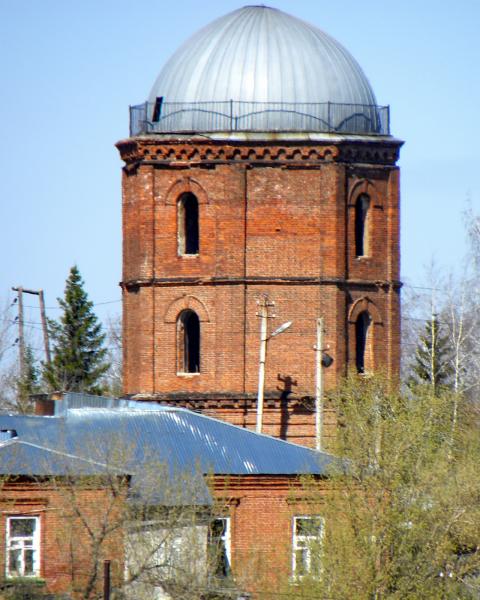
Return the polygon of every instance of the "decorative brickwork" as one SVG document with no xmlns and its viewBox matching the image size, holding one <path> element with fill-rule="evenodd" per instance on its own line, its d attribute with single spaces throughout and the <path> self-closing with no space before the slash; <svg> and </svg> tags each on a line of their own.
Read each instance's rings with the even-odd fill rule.
<svg viewBox="0 0 480 600">
<path fill-rule="evenodd" d="M 315 431 L 313 410 L 316 318 L 325 318 L 325 342 L 335 363 L 324 371 L 326 390 L 335 386 L 349 368 L 355 368 L 357 347 L 356 316 L 366 310 L 372 321 L 365 344 L 368 367 L 394 375 L 399 369 L 400 316 L 399 301 L 399 174 L 395 163 L 401 143 L 393 138 L 323 136 L 324 140 L 277 141 L 272 134 L 268 140 L 212 140 L 199 136 L 189 137 L 159 135 L 119 141 L 118 148 L 126 164 L 123 176 L 123 214 L 124 390 L 127 395 L 187 406 L 250 428 L 255 424 L 260 326 L 256 301 L 265 293 L 274 304 L 269 321 L 269 332 L 285 321 L 293 321 L 291 329 L 267 342 L 266 397 L 272 404 L 266 406 L 264 432 L 312 445 Z M 186 309 L 195 311 L 200 321 L 200 373 L 177 373 L 177 316 Z M 182 193 L 194 194 L 198 202 L 199 254 L 178 254 L 178 201 Z M 367 249 L 362 257 L 355 254 L 355 206 L 360 194 L 368 198 Z M 228 396 L 231 408 L 224 406 Z"/>
</svg>

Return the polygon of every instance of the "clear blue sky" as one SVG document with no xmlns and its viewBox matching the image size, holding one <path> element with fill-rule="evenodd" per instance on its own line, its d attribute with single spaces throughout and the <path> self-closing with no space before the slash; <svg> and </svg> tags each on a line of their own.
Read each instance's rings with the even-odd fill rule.
<svg viewBox="0 0 480 600">
<path fill-rule="evenodd" d="M 128 135 L 128 105 L 144 102 L 163 63 L 188 36 L 215 18 L 244 5 L 241 1 L 190 0 L 137 2 L 119 0 L 0 0 L 0 37 L 3 47 L 0 57 L 2 131 L 0 192 L 1 244 L 0 297 L 6 297 L 12 284 L 45 289 L 49 307 L 55 305 L 71 265 L 77 263 L 86 281 L 87 290 L 94 303 L 113 302 L 96 306 L 100 318 L 120 312 L 121 244 L 121 162 L 113 143 Z M 375 91 L 379 104 L 391 104 L 392 134 L 406 141 L 401 153 L 402 183 L 402 276 L 412 283 L 422 282 L 423 267 L 434 254 L 439 262 L 452 267 L 461 260 L 464 248 L 461 212 L 469 195 L 476 212 L 480 212 L 480 179 L 476 156 L 480 131 L 480 43 L 478 33 L 480 6 L 479 0 L 406 0 L 395 2 L 377 0 L 332 2 L 328 0 L 278 0 L 269 4 L 319 26 L 345 45 L 361 64 Z M 33 324 L 39 320 L 36 310 L 27 316 Z"/>
</svg>

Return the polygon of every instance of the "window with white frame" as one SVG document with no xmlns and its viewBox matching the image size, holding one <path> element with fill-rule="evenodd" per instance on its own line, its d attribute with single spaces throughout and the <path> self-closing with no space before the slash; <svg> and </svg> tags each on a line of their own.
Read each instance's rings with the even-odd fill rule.
<svg viewBox="0 0 480 600">
<path fill-rule="evenodd" d="M 37 516 L 9 516 L 7 520 L 6 543 L 6 577 L 31 577 L 38 576 L 40 572 L 40 518 Z"/>
<path fill-rule="evenodd" d="M 301 578 L 307 575 L 318 575 L 320 571 L 320 556 L 321 544 L 324 533 L 324 519 L 319 516 L 295 516 L 293 520 L 292 569 L 294 578 Z"/>
<path fill-rule="evenodd" d="M 231 546 L 230 517 L 215 518 L 211 523 L 209 529 L 209 536 L 208 541 L 210 565 L 212 574 L 217 577 L 228 577 L 231 567 Z"/>
</svg>

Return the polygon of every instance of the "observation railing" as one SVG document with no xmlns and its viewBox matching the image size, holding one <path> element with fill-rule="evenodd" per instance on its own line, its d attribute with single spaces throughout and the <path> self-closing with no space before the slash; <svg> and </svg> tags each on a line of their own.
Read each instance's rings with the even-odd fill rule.
<svg viewBox="0 0 480 600">
<path fill-rule="evenodd" d="M 335 133 L 361 135 L 390 135 L 389 106 L 336 103 L 331 102 L 317 103 L 259 102 L 228 101 L 218 102 L 164 102 L 159 97 L 155 103 L 146 102 L 142 104 L 130 107 L 130 136 L 150 133 L 236 131 L 268 132 L 273 131 Z"/>
</svg>

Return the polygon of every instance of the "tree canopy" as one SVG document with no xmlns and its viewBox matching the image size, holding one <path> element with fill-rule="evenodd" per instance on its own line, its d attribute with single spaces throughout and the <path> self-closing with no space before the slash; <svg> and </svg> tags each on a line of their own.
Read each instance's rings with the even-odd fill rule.
<svg viewBox="0 0 480 600">
<path fill-rule="evenodd" d="M 428 384 L 403 393 L 378 378 L 350 379 L 333 398 L 339 421 L 338 433 L 334 452 L 345 459 L 343 468 L 332 474 L 328 492 L 321 503 L 321 515 L 325 521 L 325 535 L 313 551 L 319 556 L 319 569 L 295 586 L 298 597 L 339 599 L 350 598 L 365 599 L 424 598 L 441 599 L 477 598 L 480 590 L 480 495 L 478 417 L 475 407 L 456 398 L 451 390 L 444 389 L 436 395 Z M 307 483 L 312 494 L 316 487 Z"/>
<path fill-rule="evenodd" d="M 58 321 L 49 320 L 49 328 L 50 338 L 53 344 L 53 354 L 51 364 L 44 364 L 44 377 L 51 389 L 62 391 L 80 391 L 96 394 L 102 393 L 101 377 L 109 370 L 109 365 L 106 359 L 107 351 L 104 346 L 105 338 L 102 328 L 93 310 L 93 303 L 89 300 L 84 288 L 84 284 L 77 266 L 72 266 L 67 280 L 63 299 L 57 299 L 63 312 Z"/>
<path fill-rule="evenodd" d="M 444 331 L 437 315 L 433 314 L 431 319 L 426 322 L 424 332 L 419 335 L 418 344 L 415 353 L 415 358 L 412 367 L 413 377 L 411 381 L 415 380 L 420 383 L 429 383 L 435 394 L 443 387 L 447 386 L 451 383 L 453 374 L 453 366 L 451 345 L 451 341 L 447 331 Z"/>
</svg>

